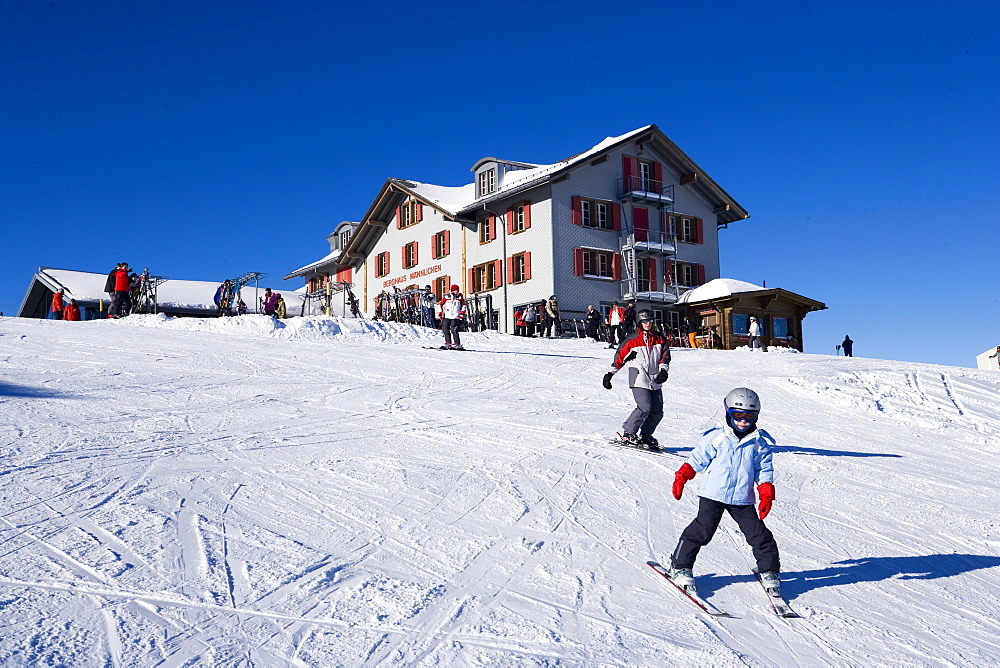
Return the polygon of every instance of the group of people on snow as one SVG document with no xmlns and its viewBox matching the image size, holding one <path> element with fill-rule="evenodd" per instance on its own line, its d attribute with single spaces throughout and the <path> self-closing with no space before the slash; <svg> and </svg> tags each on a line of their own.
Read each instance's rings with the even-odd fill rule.
<svg viewBox="0 0 1000 668">
<path fill-rule="evenodd" d="M 541 301 L 516 308 L 514 312 L 514 336 L 535 337 L 537 332 L 538 337 L 551 338 L 555 331 L 555 337 L 562 337 L 563 331 L 558 301 L 554 294 L 547 300 Z"/>
<path fill-rule="evenodd" d="M 53 296 L 51 304 L 51 319 L 74 321 L 79 321 L 81 315 L 75 299 L 71 298 L 68 303 L 65 300 L 65 289 L 60 288 Z"/>
<path fill-rule="evenodd" d="M 705 431 L 685 463 L 675 472 L 672 490 L 675 499 L 681 499 L 685 485 L 699 474 L 704 474 L 699 490 L 698 514 L 681 533 L 670 560 L 669 578 L 676 584 L 690 593 L 696 593 L 693 569 L 700 550 L 712 540 L 724 512 L 733 517 L 752 550 L 761 582 L 771 596 L 780 597 L 780 561 L 776 540 L 763 521 L 770 511 L 775 495 L 772 456 L 776 441 L 757 425 L 762 405 L 759 396 L 750 388 L 738 387 L 729 392 L 723 400 L 724 415 L 721 423 Z M 621 370 L 626 372 L 635 407 L 625 420 L 620 445 L 655 451 L 663 450 L 653 435 L 663 416 L 663 384 L 668 381 L 671 356 L 668 340 L 656 325 L 653 312 L 643 309 L 635 315 L 637 330 L 619 341 L 610 367 L 601 381 L 605 389 L 612 389 L 612 380 Z"/>
</svg>

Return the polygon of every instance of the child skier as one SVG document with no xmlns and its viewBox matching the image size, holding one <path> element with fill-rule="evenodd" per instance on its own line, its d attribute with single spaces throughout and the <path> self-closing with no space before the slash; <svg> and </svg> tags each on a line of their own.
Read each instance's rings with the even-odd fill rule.
<svg viewBox="0 0 1000 668">
<path fill-rule="evenodd" d="M 603 378 L 603 386 L 607 389 L 612 389 L 611 378 L 628 363 L 629 365 L 629 384 L 637 406 L 623 424 L 624 433 L 621 440 L 624 445 L 657 451 L 662 450 L 653 434 L 663 415 L 663 400 L 661 384 L 667 381 L 671 355 L 666 339 L 656 331 L 652 311 L 642 310 L 637 314 L 638 331 L 620 344 L 613 360 L 611 369 Z"/>
<path fill-rule="evenodd" d="M 700 549 L 712 540 L 724 512 L 728 512 L 738 524 L 753 552 L 762 583 L 771 596 L 780 597 L 780 565 L 777 545 L 772 534 L 763 521 L 769 512 L 775 496 L 773 481 L 772 452 L 775 442 L 767 432 L 756 427 L 761 406 L 758 394 L 747 388 L 735 388 L 724 398 L 725 422 L 704 432 L 701 441 L 675 475 L 672 495 L 680 501 L 685 483 L 694 478 L 696 473 L 705 472 L 705 477 L 700 486 L 698 515 L 682 533 L 672 556 L 670 578 L 681 587 L 694 592 L 693 566 Z M 755 497 L 753 487 L 756 482 L 760 500 L 759 513 L 754 508 Z"/>
</svg>

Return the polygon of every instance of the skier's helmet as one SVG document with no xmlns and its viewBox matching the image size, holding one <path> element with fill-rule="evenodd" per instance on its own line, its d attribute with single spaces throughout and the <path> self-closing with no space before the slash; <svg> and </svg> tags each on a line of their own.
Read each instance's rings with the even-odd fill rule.
<svg viewBox="0 0 1000 668">
<path fill-rule="evenodd" d="M 655 320 L 653 313 L 647 309 L 643 309 L 638 312 L 636 316 L 636 320 L 640 323 L 648 321 L 653 323 Z"/>
<path fill-rule="evenodd" d="M 726 396 L 724 400 L 724 406 L 728 415 L 734 412 L 745 413 L 752 413 L 755 415 L 761 410 L 760 399 L 756 392 L 748 388 L 741 387 L 732 390 Z"/>
<path fill-rule="evenodd" d="M 451 286 L 450 289 L 451 292 L 458 292 L 460 291 L 460 287 L 456 284 Z"/>
</svg>

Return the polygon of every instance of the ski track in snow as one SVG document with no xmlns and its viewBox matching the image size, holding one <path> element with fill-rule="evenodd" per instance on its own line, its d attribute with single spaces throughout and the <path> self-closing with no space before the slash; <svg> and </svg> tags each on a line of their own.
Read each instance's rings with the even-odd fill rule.
<svg viewBox="0 0 1000 668">
<path fill-rule="evenodd" d="M 416 327 L 328 318 L 183 320 L 138 315 L 118 322 L 67 323 L 0 318 L 0 661 L 14 665 L 672 665 L 751 666 L 986 665 L 1000 663 L 1000 528 L 991 510 L 1000 441 L 1000 374 L 932 365 L 800 354 L 675 350 L 659 438 L 673 453 L 657 455 L 607 445 L 633 404 L 620 379 L 610 393 L 599 386 L 611 352 L 585 340 L 525 340 L 491 333 L 464 335 L 468 353 L 421 349 L 440 334 Z M 699 592 L 734 618 L 710 621 L 649 574 L 646 560 L 668 561 L 678 534 L 696 513 L 697 477 L 678 503 L 670 494 L 674 472 L 706 426 L 720 417 L 721 396 L 739 384 L 755 388 L 766 402 L 761 424 L 776 437 L 777 500 L 768 521 L 781 547 L 786 596 L 801 619 L 776 618 L 752 575 L 753 558 L 737 527 L 727 518 L 697 563 Z"/>
</svg>

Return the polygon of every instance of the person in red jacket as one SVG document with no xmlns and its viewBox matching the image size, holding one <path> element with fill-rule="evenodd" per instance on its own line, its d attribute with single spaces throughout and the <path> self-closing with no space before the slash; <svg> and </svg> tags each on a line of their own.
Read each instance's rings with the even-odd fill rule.
<svg viewBox="0 0 1000 668">
<path fill-rule="evenodd" d="M 64 316 L 64 303 L 63 298 L 65 291 L 64 289 L 59 289 L 53 296 L 51 304 L 51 319 L 61 320 Z"/>
<path fill-rule="evenodd" d="M 75 299 L 71 299 L 68 305 L 65 306 L 63 319 L 69 321 L 80 321 L 80 310 L 76 303 Z"/>
<path fill-rule="evenodd" d="M 123 262 L 113 273 L 115 281 L 114 301 L 112 306 L 115 318 L 120 318 L 129 314 L 131 305 L 129 294 L 130 286 L 129 267 L 127 263 Z"/>
<path fill-rule="evenodd" d="M 671 356 L 667 341 L 656 329 L 652 312 L 645 309 L 637 314 L 638 331 L 623 341 L 618 347 L 610 371 L 603 377 L 603 385 L 607 390 L 612 388 L 611 379 L 618 371 L 628 366 L 629 384 L 636 402 L 636 407 L 623 424 L 624 433 L 621 438 L 622 445 L 657 451 L 661 449 L 653 434 L 663 415 L 663 401 L 661 384 L 667 381 Z"/>
</svg>

